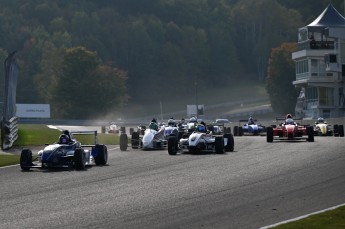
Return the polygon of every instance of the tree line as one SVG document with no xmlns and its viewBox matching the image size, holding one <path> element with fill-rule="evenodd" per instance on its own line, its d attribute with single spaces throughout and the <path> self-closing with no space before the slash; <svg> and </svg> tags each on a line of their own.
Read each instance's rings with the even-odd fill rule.
<svg viewBox="0 0 345 229">
<path fill-rule="evenodd" d="M 143 93 L 143 89 L 165 96 L 165 92 L 170 90 L 176 93 L 188 93 L 190 85 L 197 79 L 199 84 L 217 87 L 226 84 L 232 84 L 238 79 L 254 79 L 260 81 L 266 80 L 271 50 L 285 42 L 295 42 L 298 28 L 313 20 L 329 2 L 325 0 L 302 1 L 294 0 L 187 0 L 100 0 L 96 1 L 86 0 L 1 0 L 0 8 L 0 60 L 4 59 L 8 53 L 18 49 L 17 61 L 21 69 L 17 93 L 17 103 L 48 103 L 53 105 L 52 116 L 58 118 L 87 118 L 123 108 L 130 100 L 148 101 L 152 95 Z M 340 10 L 342 1 L 332 1 Z"/>
</svg>

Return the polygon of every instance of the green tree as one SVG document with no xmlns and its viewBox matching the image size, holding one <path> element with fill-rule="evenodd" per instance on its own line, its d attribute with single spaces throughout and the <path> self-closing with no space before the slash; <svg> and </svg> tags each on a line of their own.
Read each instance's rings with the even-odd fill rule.
<svg viewBox="0 0 345 229">
<path fill-rule="evenodd" d="M 294 111 L 299 91 L 295 87 L 292 83 L 295 79 L 295 64 L 291 57 L 292 52 L 297 50 L 297 43 L 282 43 L 279 47 L 272 49 L 271 56 L 270 56 L 268 72 L 267 83 L 266 87 L 268 92 L 272 107 L 275 112 L 279 114 L 284 115 L 287 113 L 294 113 Z"/>
<path fill-rule="evenodd" d="M 255 74 L 259 80 L 264 80 L 267 70 L 267 64 L 272 47 L 275 47 L 283 42 L 290 42 L 296 40 L 296 34 L 297 28 L 301 26 L 301 17 L 297 11 L 293 10 L 289 10 L 277 3 L 277 0 L 263 0 L 259 1 L 243 0 L 237 3 L 233 9 L 233 13 L 236 27 L 236 36 L 235 43 L 238 44 L 238 53 L 242 62 L 246 64 L 248 73 Z"/>
<path fill-rule="evenodd" d="M 96 53 L 88 50 L 83 47 L 74 47 L 66 50 L 62 63 L 62 71 L 58 79 L 57 86 L 53 89 L 52 108 L 53 117 L 76 119 L 93 118 L 106 115 L 108 111 L 121 108 L 126 102 L 128 98 L 125 84 L 127 77 L 127 73 L 108 66 L 102 65 Z"/>
</svg>

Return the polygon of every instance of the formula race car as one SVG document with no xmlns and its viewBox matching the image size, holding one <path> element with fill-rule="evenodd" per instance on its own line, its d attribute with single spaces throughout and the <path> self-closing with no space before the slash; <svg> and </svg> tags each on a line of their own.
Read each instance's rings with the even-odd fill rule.
<svg viewBox="0 0 345 229">
<path fill-rule="evenodd" d="M 279 120 L 284 120 L 284 122 L 277 126 L 269 127 L 267 127 L 267 142 L 273 142 L 273 140 L 306 140 L 310 142 L 314 142 L 314 138 L 313 127 L 311 126 L 303 126 L 295 122 L 290 114 L 288 114 L 285 120 L 283 119 L 278 119 L 277 117 L 277 122 L 281 121 Z"/>
<path fill-rule="evenodd" d="M 178 151 L 187 152 L 194 154 L 205 151 L 210 152 L 214 152 L 218 154 L 222 154 L 226 152 L 232 152 L 234 149 L 234 139 L 232 133 L 225 133 L 221 130 L 226 130 L 223 124 L 208 125 L 208 130 L 206 130 L 206 126 L 202 124 L 197 124 L 194 132 L 190 133 L 190 135 L 185 135 L 179 140 L 171 136 L 168 140 L 168 151 L 169 155 L 176 155 Z"/>
<path fill-rule="evenodd" d="M 239 126 L 234 126 L 234 130 L 233 132 L 235 136 L 252 135 L 261 135 L 266 133 L 266 127 L 261 125 L 262 124 L 256 124 L 257 120 L 255 120 L 251 117 L 250 116 L 249 120 L 239 120 Z M 245 124 L 241 126 L 241 122 L 242 124 L 243 122 L 247 122 Z"/>
<path fill-rule="evenodd" d="M 344 126 L 342 125 L 337 125 L 337 124 L 333 126 L 333 130 L 332 127 L 332 126 L 328 124 L 327 123 L 322 117 L 319 117 L 317 121 L 315 123 L 313 127 L 314 133 L 314 135 L 319 136 L 337 136 L 344 137 Z"/>
<path fill-rule="evenodd" d="M 71 132 L 64 130 L 60 136 L 59 141 L 51 145 L 47 145 L 44 149 L 39 151 L 37 156 L 33 157 L 31 149 L 23 149 L 21 153 L 20 160 L 20 166 L 22 170 L 29 170 L 32 168 L 49 168 L 64 167 L 71 168 L 73 167 L 78 170 L 83 170 L 86 166 L 94 164 L 99 165 L 106 165 L 108 157 L 107 147 L 105 145 L 101 145 L 97 143 L 97 131 L 87 131 Z M 94 135 L 95 144 L 91 145 L 83 145 L 78 141 L 74 138 L 73 134 L 83 134 Z"/>
<path fill-rule="evenodd" d="M 120 133 L 120 126 L 116 125 L 116 124 L 115 122 L 111 122 L 108 128 L 108 133 Z"/>
</svg>

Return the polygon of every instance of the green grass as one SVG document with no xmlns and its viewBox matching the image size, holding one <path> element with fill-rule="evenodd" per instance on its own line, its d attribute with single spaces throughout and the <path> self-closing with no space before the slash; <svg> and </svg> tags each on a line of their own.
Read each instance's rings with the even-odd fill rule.
<svg viewBox="0 0 345 229">
<path fill-rule="evenodd" d="M 14 146 L 37 146 L 47 144 L 51 144 L 57 141 L 59 136 L 62 133 L 58 130 L 49 128 L 45 125 L 25 124 L 19 124 L 18 127 L 19 131 L 18 134 L 18 138 L 15 142 Z M 113 134 L 106 134 L 98 133 L 98 144 L 113 145 L 119 144 L 119 135 Z M 83 144 L 94 144 L 94 138 L 90 136 L 82 135 L 77 135 L 74 137 Z"/>
<path fill-rule="evenodd" d="M 8 155 L 0 154 L 0 167 L 6 166 L 10 165 L 19 164 L 19 162 L 20 156 L 18 155 Z"/>
<path fill-rule="evenodd" d="M 345 206 L 341 207 L 339 207 L 339 208 L 315 215 L 310 216 L 304 219 L 299 220 L 294 222 L 292 222 L 275 227 L 277 229 L 341 229 L 345 228 Z"/>
</svg>

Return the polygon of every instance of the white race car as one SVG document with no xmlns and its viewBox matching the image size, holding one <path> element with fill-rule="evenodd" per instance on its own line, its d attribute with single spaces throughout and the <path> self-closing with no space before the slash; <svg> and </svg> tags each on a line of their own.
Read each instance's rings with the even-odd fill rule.
<svg viewBox="0 0 345 229">
<path fill-rule="evenodd" d="M 219 128 L 219 125 L 211 127 L 212 130 L 206 130 L 204 125 L 200 124 L 196 126 L 196 130 L 189 135 L 190 136 L 186 135 L 179 140 L 175 140 L 177 139 L 171 136 L 168 140 L 168 151 L 169 155 L 176 155 L 178 151 L 187 152 L 194 154 L 195 153 L 204 152 L 202 151 L 214 152 L 218 154 L 222 154 L 226 152 L 232 152 L 234 149 L 234 139 L 232 133 L 220 133 L 219 130 L 225 128 Z M 216 134 L 213 134 L 212 131 L 217 132 Z"/>
</svg>

